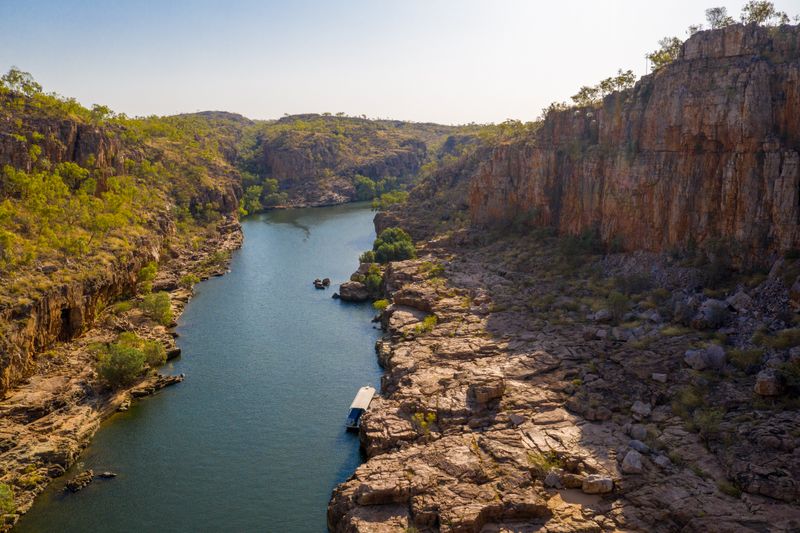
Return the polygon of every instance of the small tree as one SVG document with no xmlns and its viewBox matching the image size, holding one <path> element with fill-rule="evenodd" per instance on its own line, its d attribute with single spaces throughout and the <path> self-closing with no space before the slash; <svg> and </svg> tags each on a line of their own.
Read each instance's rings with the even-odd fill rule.
<svg viewBox="0 0 800 533">
<path fill-rule="evenodd" d="M 760 0 L 751 0 L 742 8 L 741 17 L 742 24 L 754 24 L 764 25 L 785 24 L 789 23 L 789 17 L 785 12 L 777 11 L 774 6 L 773 2 Z"/>
<path fill-rule="evenodd" d="M 735 20 L 727 14 L 727 9 L 724 7 L 716 7 L 714 8 L 707 9 L 705 13 L 707 21 L 711 29 L 719 29 L 735 24 Z"/>
<path fill-rule="evenodd" d="M 0 483 L 0 514 L 4 514 L 13 513 L 16 508 L 14 494 L 12 487 L 4 483 Z"/>
<path fill-rule="evenodd" d="M 100 378 L 110 386 L 115 388 L 132 384 L 142 373 L 145 367 L 146 357 L 143 352 L 135 348 L 121 344 L 110 344 L 107 349 L 101 352 L 98 356 L 97 370 Z"/>
<path fill-rule="evenodd" d="M 150 293 L 152 290 L 152 282 L 155 278 L 157 270 L 157 266 L 156 263 L 151 261 L 139 271 L 137 278 L 139 285 L 139 290 L 144 293 Z"/>
<path fill-rule="evenodd" d="M 29 97 L 42 92 L 42 86 L 36 82 L 30 73 L 22 71 L 16 67 L 12 66 L 8 72 L 4 76 L 0 77 L 0 85 L 10 90 L 24 95 Z"/>
<path fill-rule="evenodd" d="M 168 326 L 173 320 L 170 300 L 169 296 L 165 291 L 146 295 L 143 299 L 141 307 L 149 316 L 164 326 Z"/>
<path fill-rule="evenodd" d="M 660 48 L 646 56 L 652 62 L 652 70 L 657 70 L 674 61 L 678 58 L 683 43 L 678 37 L 665 37 L 659 41 Z"/>
</svg>

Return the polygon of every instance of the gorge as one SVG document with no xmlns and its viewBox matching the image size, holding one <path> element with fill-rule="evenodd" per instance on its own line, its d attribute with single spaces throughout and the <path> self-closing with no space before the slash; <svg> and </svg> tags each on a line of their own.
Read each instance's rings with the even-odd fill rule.
<svg viewBox="0 0 800 533">
<path fill-rule="evenodd" d="M 4 165 L 2 228 L 0 470 L 5 528 L 19 520 L 19 531 L 42 531 L 65 515 L 64 531 L 92 528 L 259 529 L 265 522 L 282 531 L 323 530 L 325 501 L 330 531 L 793 531 L 800 527 L 800 327 L 800 31 L 796 25 L 734 25 L 692 34 L 669 64 L 590 105 L 552 107 L 536 123 L 457 127 L 328 115 L 301 115 L 261 122 L 222 112 L 130 119 L 71 107 L 69 100 L 6 88 L 0 95 L 0 165 Z M 337 301 L 310 286 L 316 276 L 346 282 L 373 238 L 367 206 L 323 207 L 375 197 L 375 229 L 404 228 L 415 240 L 417 257 L 380 264 L 380 339 L 370 323 L 372 307 Z M 125 332 L 162 344 L 171 358 L 165 370 L 188 375 L 182 384 L 132 408 L 129 401 L 166 385 L 149 362 L 128 383 L 112 384 L 100 377 L 100 364 Z M 360 429 L 363 465 L 355 442 L 340 431 L 346 405 L 356 387 L 380 378 L 380 391 Z M 62 482 L 84 468 L 120 470 L 118 479 L 94 484 L 78 495 L 58 496 Z M 43 216 L 71 239 L 53 239 L 34 220 Z M 162 294 L 171 313 L 162 321 L 147 303 Z M 88 445 L 100 422 L 122 406 L 122 412 Z M 115 516 L 115 504 L 146 501 L 146 512 L 129 506 Z M 192 502 L 159 499 L 168 486 Z M 41 492 L 42 503 L 21 519 Z"/>
</svg>

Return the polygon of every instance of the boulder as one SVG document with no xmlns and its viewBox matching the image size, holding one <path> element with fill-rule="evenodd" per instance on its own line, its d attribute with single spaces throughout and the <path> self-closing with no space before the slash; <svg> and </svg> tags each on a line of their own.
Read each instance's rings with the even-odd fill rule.
<svg viewBox="0 0 800 533">
<path fill-rule="evenodd" d="M 695 370 L 703 370 L 711 368 L 716 369 L 720 369 L 724 367 L 726 362 L 726 355 L 724 350 L 721 346 L 715 344 L 703 349 L 686 350 L 684 357 L 686 364 Z"/>
<path fill-rule="evenodd" d="M 708 299 L 701 304 L 696 314 L 691 323 L 692 327 L 696 329 L 704 329 L 717 328 L 723 325 L 727 319 L 729 314 L 728 309 L 728 304 L 724 301 L 713 299 Z"/>
<path fill-rule="evenodd" d="M 755 393 L 761 396 L 776 396 L 781 394 L 782 390 L 782 384 L 779 377 L 773 368 L 767 368 L 758 373 L 754 389 Z"/>
<path fill-rule="evenodd" d="M 737 293 L 729 297 L 726 301 L 727 304 L 738 312 L 742 312 L 747 310 L 751 307 L 753 303 L 752 299 L 746 292 L 742 291 L 738 291 Z"/>
<path fill-rule="evenodd" d="M 635 450 L 630 450 L 625 456 L 621 466 L 623 473 L 630 474 L 639 474 L 643 472 L 642 458 L 641 454 Z"/>
<path fill-rule="evenodd" d="M 348 281 L 341 284 L 339 294 L 340 299 L 347 301 L 353 301 L 358 302 L 367 301 L 370 297 L 369 291 L 367 289 L 366 285 L 357 281 Z"/>
<path fill-rule="evenodd" d="M 652 373 L 651 375 L 651 379 L 658 382 L 662 383 L 666 383 L 667 381 L 667 374 L 665 373 Z"/>
<path fill-rule="evenodd" d="M 583 479 L 581 488 L 584 493 L 589 494 L 604 494 L 612 491 L 614 485 L 613 481 L 610 477 L 597 474 L 592 474 Z"/>
<path fill-rule="evenodd" d="M 562 488 L 561 476 L 558 471 L 554 469 L 549 471 L 545 477 L 544 482 L 545 487 L 558 489 Z"/>
<path fill-rule="evenodd" d="M 470 385 L 470 392 L 477 403 L 485 404 L 491 401 L 502 397 L 505 390 L 505 385 L 504 380 L 500 377 L 492 377 Z"/>
<path fill-rule="evenodd" d="M 631 411 L 635 417 L 640 419 L 649 416 L 652 410 L 651 405 L 638 400 L 633 403 L 631 407 Z"/>
<path fill-rule="evenodd" d="M 650 452 L 649 446 L 643 442 L 637 439 L 634 439 L 629 442 L 629 447 L 636 451 L 640 453 L 646 454 Z"/>
</svg>

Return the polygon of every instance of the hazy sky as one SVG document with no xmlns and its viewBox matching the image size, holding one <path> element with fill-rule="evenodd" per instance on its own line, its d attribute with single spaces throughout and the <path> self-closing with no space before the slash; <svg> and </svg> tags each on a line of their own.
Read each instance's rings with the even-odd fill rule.
<svg viewBox="0 0 800 533">
<path fill-rule="evenodd" d="M 338 1 L 161 0 L 157 1 L 0 0 L 0 68 L 4 73 L 12 64 L 31 72 L 46 90 L 75 97 L 84 104 L 102 103 L 130 115 L 167 114 L 213 109 L 237 112 L 252 118 L 277 118 L 285 113 L 328 112 L 446 123 L 495 122 L 513 118 L 532 121 L 549 102 L 568 99 L 581 85 L 594 83 L 622 68 L 645 73 L 645 53 L 656 48 L 658 39 L 669 34 L 685 37 L 687 25 L 704 21 L 704 8 L 723 4 L 737 18 L 744 1 L 700 3 L 695 0 L 674 0 L 669 2 L 627 1 L 398 0 Z M 800 0 L 776 0 L 776 6 L 792 15 L 800 13 Z"/>
</svg>

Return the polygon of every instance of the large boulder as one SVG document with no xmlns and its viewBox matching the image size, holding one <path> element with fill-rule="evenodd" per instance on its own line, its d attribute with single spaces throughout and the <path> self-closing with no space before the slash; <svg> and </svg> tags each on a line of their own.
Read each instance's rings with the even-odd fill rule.
<svg viewBox="0 0 800 533">
<path fill-rule="evenodd" d="M 342 300 L 360 302 L 370 300 L 370 294 L 365 284 L 357 281 L 347 281 L 340 285 L 339 295 Z"/>
<path fill-rule="evenodd" d="M 754 389 L 755 393 L 761 396 L 776 396 L 781 394 L 782 390 L 782 384 L 779 377 L 774 369 L 770 368 L 767 368 L 758 373 Z"/>
<path fill-rule="evenodd" d="M 614 485 L 613 481 L 610 477 L 596 474 L 592 474 L 584 478 L 582 484 L 582 491 L 587 494 L 604 494 L 612 491 Z"/>
</svg>

